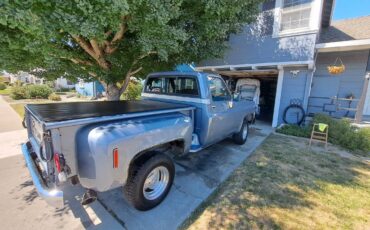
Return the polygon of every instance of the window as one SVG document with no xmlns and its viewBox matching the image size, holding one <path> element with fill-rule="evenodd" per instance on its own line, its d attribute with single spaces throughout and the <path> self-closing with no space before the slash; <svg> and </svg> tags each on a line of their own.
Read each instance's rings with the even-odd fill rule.
<svg viewBox="0 0 370 230">
<path fill-rule="evenodd" d="M 196 78 L 189 76 L 166 76 L 162 77 L 152 77 L 148 78 L 145 89 L 145 92 L 152 93 L 183 95 L 192 96 L 199 96 L 198 84 Z"/>
<path fill-rule="evenodd" d="M 231 100 L 231 97 L 229 92 L 223 80 L 217 77 L 208 77 L 208 81 L 209 81 L 212 98 L 214 101 L 218 101 Z"/>
<path fill-rule="evenodd" d="M 281 0 L 283 1 L 282 5 L 281 14 L 280 28 L 280 32 L 305 28 L 309 28 L 310 23 L 311 5 L 312 0 Z"/>
</svg>

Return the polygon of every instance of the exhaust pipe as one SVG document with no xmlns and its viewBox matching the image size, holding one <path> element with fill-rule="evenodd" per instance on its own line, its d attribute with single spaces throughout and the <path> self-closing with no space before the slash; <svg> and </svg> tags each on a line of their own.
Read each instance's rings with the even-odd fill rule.
<svg viewBox="0 0 370 230">
<path fill-rule="evenodd" d="M 93 190 L 89 189 L 87 189 L 83 196 L 81 203 L 82 205 L 86 205 L 91 203 L 95 201 L 96 201 L 97 197 L 97 192 Z"/>
</svg>

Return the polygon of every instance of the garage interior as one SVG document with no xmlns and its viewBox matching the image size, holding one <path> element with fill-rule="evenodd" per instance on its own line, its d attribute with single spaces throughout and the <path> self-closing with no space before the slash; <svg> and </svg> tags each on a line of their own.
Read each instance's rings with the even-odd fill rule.
<svg viewBox="0 0 370 230">
<path fill-rule="evenodd" d="M 271 124 L 273 119 L 275 102 L 277 85 L 278 75 L 278 70 L 274 69 L 270 69 L 268 70 L 227 70 L 221 71 L 223 70 L 214 71 L 216 72 L 225 78 L 231 91 L 234 92 L 236 89 L 236 83 L 239 79 L 243 78 L 256 79 L 260 81 L 260 89 L 259 110 L 259 114 L 255 116 L 257 120 Z"/>
</svg>

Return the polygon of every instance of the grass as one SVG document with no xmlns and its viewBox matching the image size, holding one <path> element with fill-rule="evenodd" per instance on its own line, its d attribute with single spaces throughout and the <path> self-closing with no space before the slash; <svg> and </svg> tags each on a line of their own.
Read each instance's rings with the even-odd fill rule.
<svg viewBox="0 0 370 230">
<path fill-rule="evenodd" d="M 22 119 L 24 116 L 24 105 L 26 105 L 22 103 L 19 103 L 15 104 L 10 104 L 10 105 L 18 114 Z"/>
<path fill-rule="evenodd" d="M 9 87 L 3 90 L 0 90 L 0 95 L 9 95 L 11 91 L 11 88 Z"/>
<path fill-rule="evenodd" d="M 182 227 L 192 229 L 367 229 L 370 225 L 370 163 L 356 158 L 344 158 L 334 153 L 308 149 L 306 145 L 294 138 L 272 135 L 248 158 L 190 218 Z"/>
</svg>

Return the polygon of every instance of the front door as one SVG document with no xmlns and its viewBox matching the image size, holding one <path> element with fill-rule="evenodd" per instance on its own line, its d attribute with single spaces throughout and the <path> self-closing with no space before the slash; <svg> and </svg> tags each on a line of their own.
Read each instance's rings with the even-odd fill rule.
<svg viewBox="0 0 370 230">
<path fill-rule="evenodd" d="M 210 112 L 209 132 L 210 130 L 209 137 L 209 142 L 217 141 L 222 139 L 229 135 L 233 132 L 234 124 L 232 116 L 233 113 L 228 110 L 232 109 L 231 102 L 231 95 L 224 81 L 221 77 L 215 76 L 209 76 L 208 79 L 212 98 L 209 110 Z"/>
</svg>

